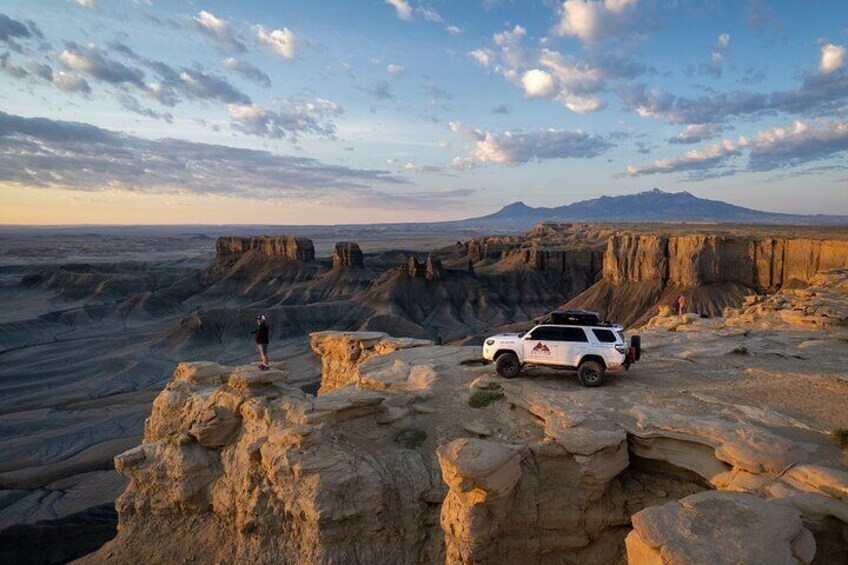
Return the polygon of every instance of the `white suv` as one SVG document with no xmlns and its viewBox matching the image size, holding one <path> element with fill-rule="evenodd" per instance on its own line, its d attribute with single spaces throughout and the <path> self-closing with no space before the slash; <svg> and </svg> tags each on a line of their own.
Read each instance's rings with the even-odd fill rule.
<svg viewBox="0 0 848 565">
<path fill-rule="evenodd" d="M 595 387 L 603 383 L 605 372 L 610 369 L 627 368 L 641 356 L 641 345 L 639 336 L 633 336 L 629 347 L 624 343 L 623 326 L 600 321 L 596 313 L 581 311 L 555 312 L 525 333 L 495 335 L 485 340 L 482 357 L 495 362 L 498 374 L 505 378 L 517 377 L 524 365 L 538 365 L 577 370 L 579 383 L 584 386 Z"/>
</svg>

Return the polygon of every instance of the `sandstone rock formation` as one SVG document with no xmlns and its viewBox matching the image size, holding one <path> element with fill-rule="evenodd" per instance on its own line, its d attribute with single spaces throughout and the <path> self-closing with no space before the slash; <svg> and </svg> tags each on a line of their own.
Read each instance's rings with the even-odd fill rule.
<svg viewBox="0 0 848 565">
<path fill-rule="evenodd" d="M 364 266 L 362 252 L 358 244 L 353 242 L 337 242 L 334 248 L 332 259 L 333 269 L 349 268 L 360 268 Z"/>
<path fill-rule="evenodd" d="M 655 312 L 658 305 L 674 305 L 680 292 L 686 295 L 689 311 L 713 316 L 720 315 L 725 307 L 738 306 L 745 294 L 773 292 L 784 287 L 806 286 L 820 270 L 848 267 L 848 241 L 749 237 L 738 235 L 727 236 L 618 233 L 609 237 L 603 259 L 602 278 L 596 285 L 566 304 L 564 308 L 581 308 L 599 310 L 607 317 L 628 325 L 648 320 L 646 314 Z"/>
<path fill-rule="evenodd" d="M 790 506 L 746 494 L 710 491 L 690 496 L 675 502 L 646 509 L 632 516 L 633 531 L 625 538 L 629 565 L 660 565 L 666 563 L 732 563 L 761 564 L 794 563 L 805 565 L 812 562 L 815 555 L 815 541 L 810 531 L 803 527 L 800 513 Z"/>
<path fill-rule="evenodd" d="M 616 234 L 609 239 L 603 261 L 603 277 L 614 284 L 658 280 L 667 285 L 685 287 L 731 282 L 739 283 L 759 292 L 779 288 L 794 282 L 807 283 L 821 270 L 848 267 L 848 242 L 801 239 L 770 238 L 760 239 L 738 236 L 717 236 L 697 235 L 673 236 L 626 234 Z"/>
<path fill-rule="evenodd" d="M 783 326 L 802 328 L 835 328 L 848 326 L 848 301 L 845 296 L 848 285 L 848 270 L 837 269 L 822 272 L 812 277 L 808 287 L 783 289 L 773 294 L 746 296 L 740 308 L 726 308 L 723 312 L 724 317 L 713 320 L 706 320 L 695 314 L 679 316 L 669 308 L 662 309 L 643 328 L 648 330 L 663 329 L 670 331 L 693 331 L 731 327 L 746 328 L 771 328 Z"/>
<path fill-rule="evenodd" d="M 425 262 L 425 276 L 426 280 L 437 280 L 442 277 L 443 266 L 440 259 L 429 254 Z"/>
<path fill-rule="evenodd" d="M 583 389 L 562 374 L 536 369 L 510 382 L 494 378 L 491 367 L 480 363 L 478 348 L 439 346 L 377 334 L 323 332 L 312 336 L 313 347 L 322 357 L 326 387 L 314 398 L 287 384 L 289 375 L 279 368 L 264 373 L 250 367 L 229 368 L 207 363 L 183 364 L 154 404 L 142 445 L 116 458 L 116 469 L 131 481 L 118 506 L 121 522 L 119 536 L 85 562 L 140 560 L 175 563 L 191 557 L 215 561 L 326 563 L 624 563 L 625 557 L 634 563 L 753 562 L 810 562 L 815 554 L 828 563 L 848 557 L 848 467 L 825 433 L 841 419 L 834 409 L 848 397 L 843 362 L 835 348 L 845 336 L 843 326 L 791 325 L 776 319 L 765 325 L 750 325 L 731 311 L 730 319 L 683 319 L 673 332 L 656 323 L 643 333 L 647 349 L 641 365 L 599 389 Z M 848 286 L 837 272 L 816 277 L 821 306 L 848 299 Z M 467 401 L 475 390 L 504 393 L 485 408 L 472 408 Z M 744 369 L 730 349 L 741 342 L 749 347 Z M 816 366 L 791 356 L 790 351 L 815 355 Z M 768 344 L 779 344 L 782 356 L 767 354 Z M 757 386 L 769 391 L 767 406 Z M 792 380 L 778 380 L 787 371 Z"/>
<path fill-rule="evenodd" d="M 311 333 L 311 347 L 322 359 L 322 371 L 321 392 L 328 392 L 350 384 L 358 384 L 360 377 L 358 367 L 371 357 L 384 355 L 405 348 L 432 345 L 432 341 L 409 338 L 395 338 L 380 332 L 341 332 L 330 331 Z"/>
<path fill-rule="evenodd" d="M 252 251 L 268 257 L 272 257 L 290 261 L 309 262 L 315 259 L 314 243 L 309 239 L 285 235 L 276 236 L 238 237 L 219 237 L 216 243 L 216 257 L 220 261 Z"/>
</svg>

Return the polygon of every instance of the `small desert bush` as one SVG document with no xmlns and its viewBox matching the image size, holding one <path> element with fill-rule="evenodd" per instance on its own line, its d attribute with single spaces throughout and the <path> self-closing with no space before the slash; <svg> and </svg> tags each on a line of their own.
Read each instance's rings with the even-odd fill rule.
<svg viewBox="0 0 848 565">
<path fill-rule="evenodd" d="M 501 399 L 504 397 L 504 393 L 500 391 L 486 390 L 477 390 L 469 397 L 468 402 L 469 406 L 476 408 L 482 408 L 493 402 Z"/>
<path fill-rule="evenodd" d="M 848 429 L 844 428 L 837 428 L 831 432 L 831 436 L 833 441 L 836 446 L 844 450 L 848 450 Z"/>
<path fill-rule="evenodd" d="M 739 346 L 735 348 L 729 353 L 736 355 L 746 355 L 750 354 L 746 346 Z"/>
<path fill-rule="evenodd" d="M 394 441 L 403 446 L 410 449 L 416 448 L 423 444 L 427 437 L 427 435 L 425 431 L 418 428 L 406 428 L 399 431 L 395 436 Z"/>
</svg>

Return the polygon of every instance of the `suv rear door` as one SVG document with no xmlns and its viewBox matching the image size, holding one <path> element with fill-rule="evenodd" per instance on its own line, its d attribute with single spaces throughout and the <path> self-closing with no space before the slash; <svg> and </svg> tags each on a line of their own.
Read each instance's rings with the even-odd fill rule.
<svg viewBox="0 0 848 565">
<path fill-rule="evenodd" d="M 552 326 L 538 326 L 531 331 L 524 339 L 524 362 L 535 364 L 559 364 L 561 356 L 561 346 L 559 328 Z"/>
<path fill-rule="evenodd" d="M 590 344 L 583 327 L 558 327 L 559 357 L 559 364 L 565 366 L 576 367 L 583 356 L 589 352 Z"/>
</svg>

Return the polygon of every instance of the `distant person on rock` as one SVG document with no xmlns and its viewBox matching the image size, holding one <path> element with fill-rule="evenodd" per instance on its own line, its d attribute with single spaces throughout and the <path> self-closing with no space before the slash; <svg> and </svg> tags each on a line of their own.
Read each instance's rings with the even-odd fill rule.
<svg viewBox="0 0 848 565">
<path fill-rule="evenodd" d="M 266 324 L 266 318 L 263 314 L 256 317 L 257 327 L 252 332 L 255 338 L 255 342 L 260 355 L 260 370 L 267 370 L 269 367 L 269 362 L 267 353 L 269 341 L 269 330 Z"/>
<path fill-rule="evenodd" d="M 682 316 L 686 311 L 687 300 L 684 294 L 680 294 L 677 301 L 678 307 L 678 315 Z"/>
</svg>

